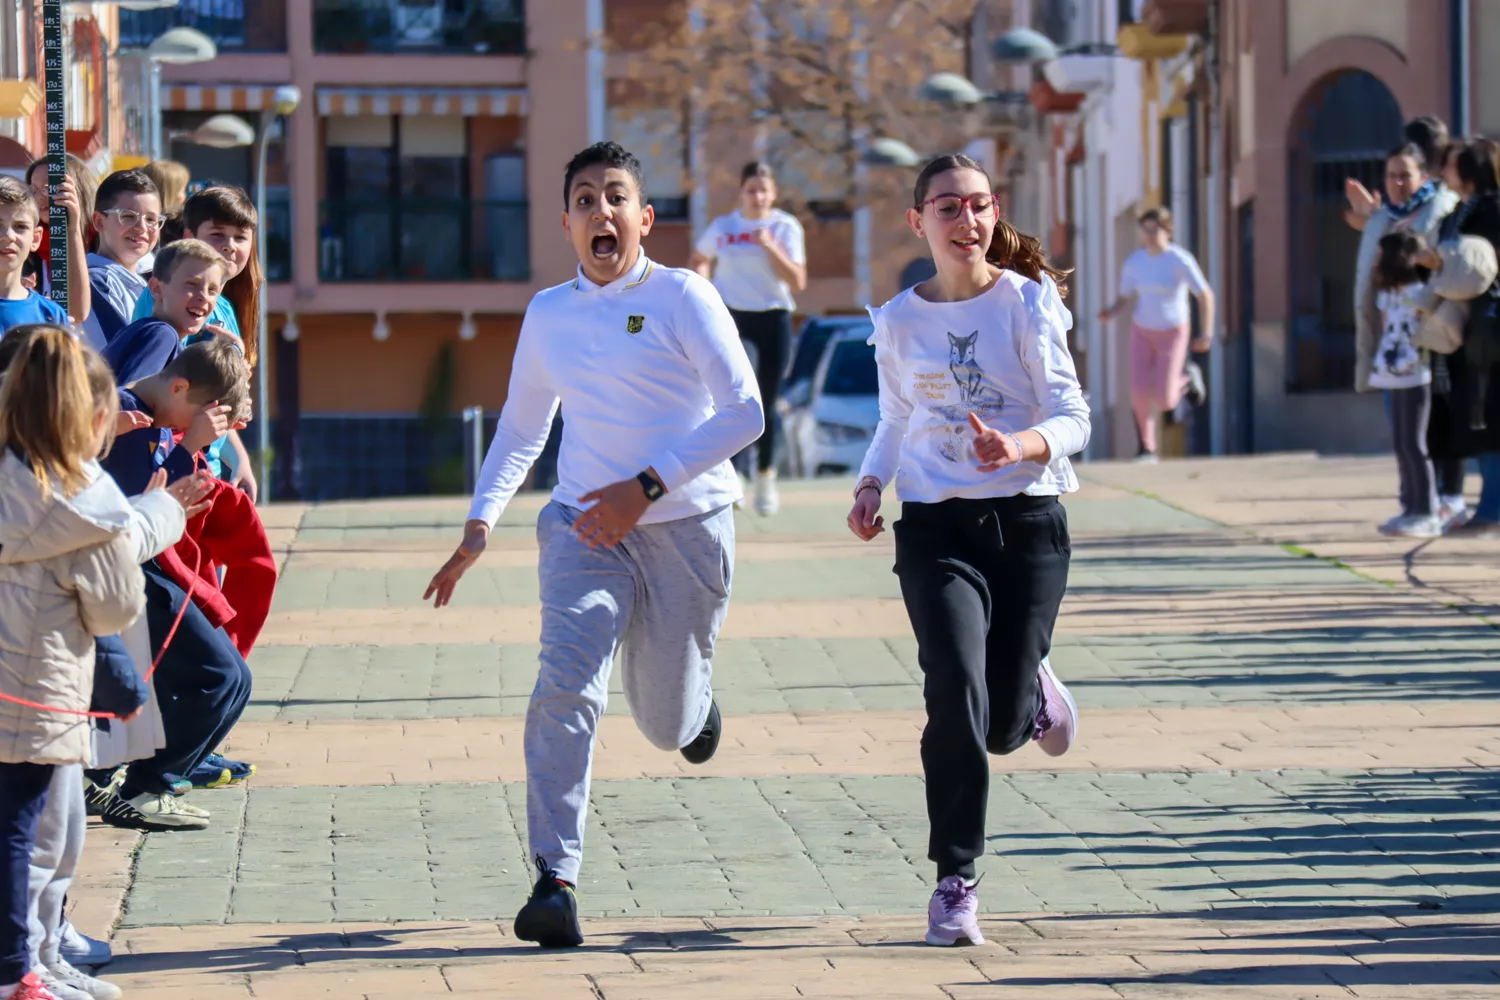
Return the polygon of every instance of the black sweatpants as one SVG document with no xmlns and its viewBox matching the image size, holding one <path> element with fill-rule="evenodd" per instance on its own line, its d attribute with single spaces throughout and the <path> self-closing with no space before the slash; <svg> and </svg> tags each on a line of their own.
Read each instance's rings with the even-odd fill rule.
<svg viewBox="0 0 1500 1000">
<path fill-rule="evenodd" d="M 1041 699 L 1039 666 L 1050 650 L 1053 628 L 1066 587 L 1071 548 L 1065 510 L 1055 497 L 1022 496 L 977 500 L 954 499 L 935 504 L 905 503 L 901 519 L 895 523 L 896 570 L 917 642 L 928 719 L 921 743 L 930 829 L 929 858 L 936 863 L 939 879 L 955 874 L 973 879 L 976 859 L 984 854 L 990 754 L 1009 754 L 1031 740 Z"/>
<path fill-rule="evenodd" d="M 225 740 L 249 701 L 252 686 L 249 668 L 223 629 L 214 627 L 197 606 L 190 603 L 153 679 L 163 719 L 166 743 L 151 759 L 132 762 L 120 793 L 125 799 L 147 792 L 158 795 L 169 791 L 172 782 L 184 779 Z M 146 578 L 146 613 L 150 630 L 153 655 L 157 655 L 186 598 L 184 591 L 149 562 L 143 566 Z"/>
<path fill-rule="evenodd" d="M 765 430 L 756 445 L 758 450 L 757 469 L 764 472 L 774 467 L 776 430 L 780 422 L 777 406 L 780 384 L 790 356 L 792 333 L 791 313 L 787 309 L 749 312 L 730 309 L 730 313 L 754 363 L 765 417 Z M 736 467 L 744 471 L 749 448 L 736 457 Z"/>
<path fill-rule="evenodd" d="M 0 763 L 0 847 L 5 854 L 0 860 L 0 986 L 15 985 L 30 971 L 29 928 L 29 883 L 30 863 L 37 825 L 46 803 L 54 766 L 49 764 L 21 763 Z"/>
</svg>

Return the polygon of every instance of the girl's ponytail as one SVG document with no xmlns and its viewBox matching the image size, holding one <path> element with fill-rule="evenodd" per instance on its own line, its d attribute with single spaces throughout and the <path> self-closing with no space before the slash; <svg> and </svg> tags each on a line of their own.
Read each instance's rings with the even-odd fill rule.
<svg viewBox="0 0 1500 1000">
<path fill-rule="evenodd" d="M 25 338 L 0 382 L 0 448 L 15 448 L 45 490 L 55 489 L 69 497 L 88 485 L 87 464 L 96 457 L 98 409 L 87 363 L 87 350 L 66 329 L 50 324 L 36 324 L 12 329 L 5 338 Z"/>
<path fill-rule="evenodd" d="M 1058 268 L 1050 262 L 1039 240 L 1035 237 L 1021 232 L 1003 218 L 998 218 L 989 249 L 986 254 L 986 260 L 999 267 L 1013 271 L 1039 283 L 1044 275 L 1051 277 L 1056 284 L 1060 296 L 1067 296 L 1067 279 L 1072 270 Z"/>
</svg>

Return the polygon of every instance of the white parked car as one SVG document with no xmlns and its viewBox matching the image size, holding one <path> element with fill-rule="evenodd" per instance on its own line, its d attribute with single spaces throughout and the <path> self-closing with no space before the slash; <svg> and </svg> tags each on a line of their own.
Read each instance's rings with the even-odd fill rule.
<svg viewBox="0 0 1500 1000">
<path fill-rule="evenodd" d="M 839 317 L 823 348 L 817 365 L 804 390 L 799 382 L 788 387 L 784 418 L 792 474 L 801 476 L 850 475 L 858 471 L 879 420 L 878 375 L 873 346 L 867 342 L 874 329 L 868 317 Z"/>
</svg>

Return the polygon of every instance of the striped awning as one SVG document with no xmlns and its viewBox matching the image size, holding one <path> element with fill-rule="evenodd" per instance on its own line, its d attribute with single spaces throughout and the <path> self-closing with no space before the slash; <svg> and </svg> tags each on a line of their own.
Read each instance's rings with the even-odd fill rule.
<svg viewBox="0 0 1500 1000">
<path fill-rule="evenodd" d="M 518 88 L 318 88 L 317 105 L 319 114 L 325 116 L 384 115 L 447 115 L 469 117 L 497 117 L 518 116 L 526 114 L 525 90 Z"/>
<path fill-rule="evenodd" d="M 219 85 L 195 84 L 191 85 L 171 85 L 163 87 L 163 105 L 166 110 L 177 111 L 234 111 L 239 112 L 260 111 L 271 107 L 272 98 L 277 86 L 230 84 Z"/>
</svg>

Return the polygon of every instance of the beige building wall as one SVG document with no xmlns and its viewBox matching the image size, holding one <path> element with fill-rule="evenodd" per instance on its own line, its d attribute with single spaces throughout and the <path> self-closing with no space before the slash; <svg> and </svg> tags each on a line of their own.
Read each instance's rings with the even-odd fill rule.
<svg viewBox="0 0 1500 1000">
<path fill-rule="evenodd" d="M 1363 37 L 1379 40 L 1404 55 L 1408 46 L 1408 0 L 1282 0 L 1286 13 L 1286 63 L 1289 67 L 1324 42 L 1343 37 Z M 1432 11 L 1433 16 L 1446 17 L 1446 5 L 1426 0 L 1418 0 Z"/>
<path fill-rule="evenodd" d="M 1473 71 L 1471 90 L 1472 107 L 1471 111 L 1472 125 L 1475 131 L 1490 136 L 1500 135 L 1500 0 L 1470 0 L 1471 22 L 1471 64 Z"/>
</svg>

